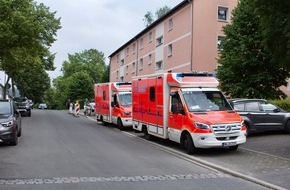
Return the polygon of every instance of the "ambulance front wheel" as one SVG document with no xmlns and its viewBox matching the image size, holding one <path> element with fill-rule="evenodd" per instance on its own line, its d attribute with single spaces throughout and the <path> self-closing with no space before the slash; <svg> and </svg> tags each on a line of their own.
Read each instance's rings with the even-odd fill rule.
<svg viewBox="0 0 290 190">
<path fill-rule="evenodd" d="M 117 123 L 117 127 L 121 130 L 125 129 L 124 128 L 123 123 L 122 125 L 122 120 L 119 118 L 118 117 Z"/>
<path fill-rule="evenodd" d="M 188 132 L 186 135 L 186 137 L 184 141 L 184 147 L 188 154 L 192 154 L 196 152 L 196 147 L 195 147 L 191 136 Z"/>
</svg>

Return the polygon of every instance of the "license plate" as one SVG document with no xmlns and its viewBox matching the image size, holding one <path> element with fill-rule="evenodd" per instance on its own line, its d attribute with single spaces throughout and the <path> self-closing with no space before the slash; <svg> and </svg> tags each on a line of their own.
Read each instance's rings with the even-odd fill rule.
<svg viewBox="0 0 290 190">
<path fill-rule="evenodd" d="M 234 146 L 236 145 L 236 142 L 225 142 L 227 143 L 222 143 L 222 145 L 223 147 Z"/>
</svg>

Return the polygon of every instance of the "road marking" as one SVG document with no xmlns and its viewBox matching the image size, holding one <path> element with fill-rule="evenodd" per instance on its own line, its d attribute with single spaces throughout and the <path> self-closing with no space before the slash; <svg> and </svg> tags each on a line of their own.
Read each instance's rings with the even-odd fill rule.
<svg viewBox="0 0 290 190">
<path fill-rule="evenodd" d="M 155 175 L 133 176 L 127 176 L 105 177 L 65 177 L 59 178 L 37 179 L 0 179 L 0 185 L 31 185 L 52 184 L 62 184 L 81 183 L 85 183 L 108 182 L 135 182 L 158 181 L 165 181 L 188 180 L 210 179 L 225 178 L 230 177 L 229 175 L 222 173 L 210 172 L 212 173 L 200 174 L 180 174 L 174 175 L 176 174 L 166 175 Z"/>
</svg>

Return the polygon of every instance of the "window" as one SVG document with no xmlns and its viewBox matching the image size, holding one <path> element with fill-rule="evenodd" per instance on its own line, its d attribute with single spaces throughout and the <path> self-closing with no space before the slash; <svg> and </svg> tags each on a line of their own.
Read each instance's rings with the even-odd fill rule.
<svg viewBox="0 0 290 190">
<path fill-rule="evenodd" d="M 169 26 L 168 27 L 170 32 L 173 28 L 173 19 L 171 19 L 173 18 L 169 19 Z"/>
<path fill-rule="evenodd" d="M 155 87 L 150 87 L 149 91 L 150 89 L 150 101 L 153 102 L 155 101 Z"/>
<path fill-rule="evenodd" d="M 228 17 L 229 8 L 224 7 L 220 7 L 219 5 L 218 10 L 218 20 L 223 21 L 228 21 L 229 17 L 228 19 L 229 15 Z"/>
<path fill-rule="evenodd" d="M 227 37 L 223 36 L 218 36 L 217 43 L 217 49 L 221 51 L 222 49 L 223 51 L 222 45 L 222 41 Z"/>
<path fill-rule="evenodd" d="M 124 59 L 122 59 L 121 62 L 121 66 L 124 65 Z"/>
<path fill-rule="evenodd" d="M 123 76 L 119 78 L 121 79 L 119 80 L 124 81 L 124 77 Z"/>
<path fill-rule="evenodd" d="M 148 59 L 148 65 L 151 65 L 152 63 L 152 54 L 149 54 Z"/>
<path fill-rule="evenodd" d="M 127 64 L 126 69 L 125 71 L 127 75 L 128 74 L 129 66 Z"/>
<path fill-rule="evenodd" d="M 173 114 L 177 114 L 179 113 L 185 115 L 184 108 L 181 101 L 179 94 L 177 92 L 172 96 L 171 97 L 171 111 Z"/>
<path fill-rule="evenodd" d="M 158 46 L 162 44 L 163 44 L 163 36 L 160 36 L 160 37 L 156 39 L 156 46 Z"/>
<path fill-rule="evenodd" d="M 144 43 L 143 38 L 141 38 L 140 41 L 140 49 L 143 49 Z"/>
<path fill-rule="evenodd" d="M 117 71 L 116 74 L 116 79 L 118 79 L 119 73 L 119 71 Z"/>
<path fill-rule="evenodd" d="M 149 43 L 152 42 L 152 32 L 150 32 L 149 35 Z"/>
<path fill-rule="evenodd" d="M 142 57 L 139 61 L 139 70 L 142 70 L 143 68 L 143 59 Z"/>
<path fill-rule="evenodd" d="M 246 107 L 245 110 L 248 111 L 260 111 L 259 107 L 259 103 L 257 102 L 248 102 L 250 103 L 246 103 L 245 106 Z"/>
<path fill-rule="evenodd" d="M 106 100 L 106 91 L 103 91 L 103 100 Z"/>
<path fill-rule="evenodd" d="M 168 57 L 171 56 L 172 56 L 172 44 L 169 44 L 168 47 Z"/>
<path fill-rule="evenodd" d="M 134 42 L 133 47 L 133 55 L 136 51 L 136 44 Z"/>
<path fill-rule="evenodd" d="M 134 63 L 133 61 L 132 68 L 132 73 L 134 73 L 136 69 L 135 61 Z"/>
<path fill-rule="evenodd" d="M 126 52 L 127 57 L 129 54 L 129 47 L 127 47 Z"/>
<path fill-rule="evenodd" d="M 156 61 L 156 70 L 158 70 L 162 69 L 162 66 L 163 62 L 162 61 L 158 61 L 157 63 Z"/>
</svg>

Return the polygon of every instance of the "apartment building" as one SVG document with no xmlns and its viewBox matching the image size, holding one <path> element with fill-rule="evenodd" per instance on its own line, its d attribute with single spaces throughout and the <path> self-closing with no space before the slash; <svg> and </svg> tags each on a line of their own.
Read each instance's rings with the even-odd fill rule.
<svg viewBox="0 0 290 190">
<path fill-rule="evenodd" d="M 181 72 L 202 71 L 215 72 L 217 67 L 217 60 L 221 47 L 219 42 L 225 37 L 221 28 L 230 22 L 231 12 L 238 4 L 238 0 L 184 0 L 175 7 L 169 12 L 161 18 L 157 20 L 115 51 L 109 56 L 110 60 L 110 82 L 125 81 L 131 81 L 132 76 L 137 76 L 163 72 Z"/>
</svg>

